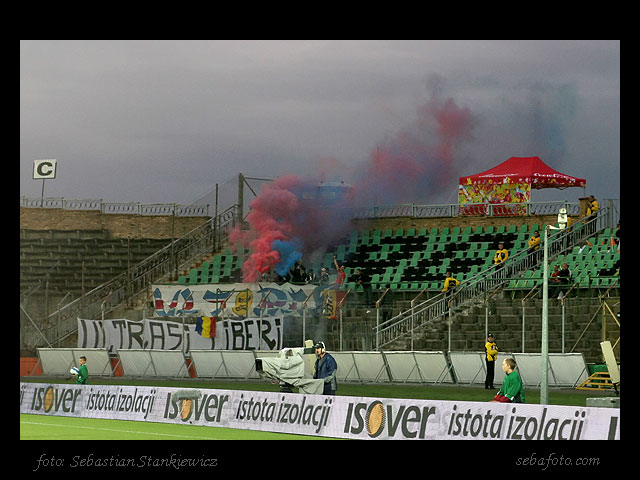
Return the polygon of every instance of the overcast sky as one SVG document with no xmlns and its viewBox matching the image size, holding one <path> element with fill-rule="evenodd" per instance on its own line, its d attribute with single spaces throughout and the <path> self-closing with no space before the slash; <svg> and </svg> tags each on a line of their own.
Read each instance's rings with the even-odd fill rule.
<svg viewBox="0 0 640 480">
<path fill-rule="evenodd" d="M 405 145 L 407 137 L 424 151 L 437 142 L 435 126 L 424 121 L 424 112 L 432 105 L 449 105 L 469 118 L 464 131 L 450 146 L 451 162 L 446 176 L 425 186 L 430 192 L 429 203 L 456 203 L 456 178 L 486 170 L 514 156 L 537 156 L 558 171 L 587 180 L 586 192 L 600 199 L 620 197 L 620 41 L 22 41 L 20 47 L 20 194 L 39 198 L 43 181 L 32 179 L 33 160 L 55 158 L 58 162 L 57 178 L 45 183 L 45 196 L 72 198 L 101 198 L 108 202 L 189 203 L 241 173 L 248 176 L 274 178 L 288 174 L 317 175 L 322 171 L 327 179 L 348 181 L 370 168 L 376 149 Z M 574 200 L 583 194 L 581 187 L 562 191 L 533 191 L 532 200 L 561 199 Z"/>
</svg>

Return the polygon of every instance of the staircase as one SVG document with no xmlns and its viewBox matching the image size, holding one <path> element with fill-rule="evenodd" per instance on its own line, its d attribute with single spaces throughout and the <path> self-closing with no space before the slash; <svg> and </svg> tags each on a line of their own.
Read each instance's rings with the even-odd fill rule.
<svg viewBox="0 0 640 480">
<path fill-rule="evenodd" d="M 444 321 L 453 322 L 455 315 L 484 302 L 511 282 L 523 276 L 526 271 L 542 263 L 544 245 L 536 252 L 528 253 L 524 250 L 511 256 L 502 266 L 493 266 L 483 271 L 460 285 L 453 295 L 447 296 L 442 293 L 408 309 L 374 327 L 376 349 L 387 348 L 410 336 L 417 331 L 431 325 Z M 608 208 L 602 208 L 596 217 L 588 217 L 572 225 L 570 229 L 549 231 L 548 248 L 549 261 L 576 245 L 581 244 L 608 226 L 609 216 Z"/>
<path fill-rule="evenodd" d="M 22 309 L 27 319 L 23 332 L 22 345 L 27 350 L 57 344 L 77 331 L 77 318 L 97 319 L 117 309 L 121 309 L 138 301 L 145 301 L 149 296 L 148 290 L 151 284 L 175 277 L 177 272 L 191 266 L 211 254 L 225 242 L 234 223 L 237 208 L 235 204 L 214 218 L 207 221 L 137 264 L 132 266 L 129 270 L 98 286 L 83 296 L 63 306 L 51 314 L 38 326 L 29 316 L 26 311 Z"/>
</svg>

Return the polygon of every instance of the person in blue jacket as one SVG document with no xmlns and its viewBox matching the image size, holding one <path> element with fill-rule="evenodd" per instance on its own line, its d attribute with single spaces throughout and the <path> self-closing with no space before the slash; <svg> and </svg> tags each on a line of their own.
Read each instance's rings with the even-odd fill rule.
<svg viewBox="0 0 640 480">
<path fill-rule="evenodd" d="M 335 395 L 337 388 L 337 381 L 336 376 L 337 368 L 337 364 L 333 356 L 326 352 L 326 348 L 324 342 L 317 342 L 314 346 L 317 358 L 315 364 L 314 379 L 324 379 L 324 386 L 323 395 Z"/>
</svg>

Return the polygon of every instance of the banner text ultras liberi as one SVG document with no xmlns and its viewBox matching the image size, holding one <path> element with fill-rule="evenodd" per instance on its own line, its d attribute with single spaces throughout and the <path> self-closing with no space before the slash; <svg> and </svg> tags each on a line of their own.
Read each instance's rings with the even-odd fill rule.
<svg viewBox="0 0 640 480">
<path fill-rule="evenodd" d="M 105 348 L 110 352 L 122 349 L 147 349 L 180 350 L 187 352 L 191 350 L 247 350 L 251 349 L 270 350 L 281 350 L 283 343 L 283 325 L 282 318 L 250 318 L 242 320 L 230 320 L 218 321 L 215 338 L 205 338 L 196 331 L 196 325 L 170 321 L 145 319 L 141 322 L 124 319 L 104 320 L 88 320 L 78 318 L 78 348 Z"/>
<path fill-rule="evenodd" d="M 560 440 L 620 439 L 620 409 L 606 408 L 473 402 L 437 401 L 292 394 L 270 392 L 200 389 L 198 398 L 184 399 L 176 395 L 180 389 L 164 387 L 82 385 L 20 383 L 20 413 L 118 419 L 212 426 L 353 439 L 487 439 Z"/>
</svg>

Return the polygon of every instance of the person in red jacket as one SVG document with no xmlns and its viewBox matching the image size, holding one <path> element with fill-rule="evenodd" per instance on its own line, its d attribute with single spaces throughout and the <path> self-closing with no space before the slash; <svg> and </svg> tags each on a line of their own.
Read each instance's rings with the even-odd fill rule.
<svg viewBox="0 0 640 480">
<path fill-rule="evenodd" d="M 335 268 L 336 266 L 337 273 L 337 277 L 335 283 L 336 284 L 340 286 L 342 286 L 346 278 L 346 274 L 344 270 L 345 269 L 344 265 L 338 265 L 337 258 L 335 254 L 333 257 Z"/>
</svg>

